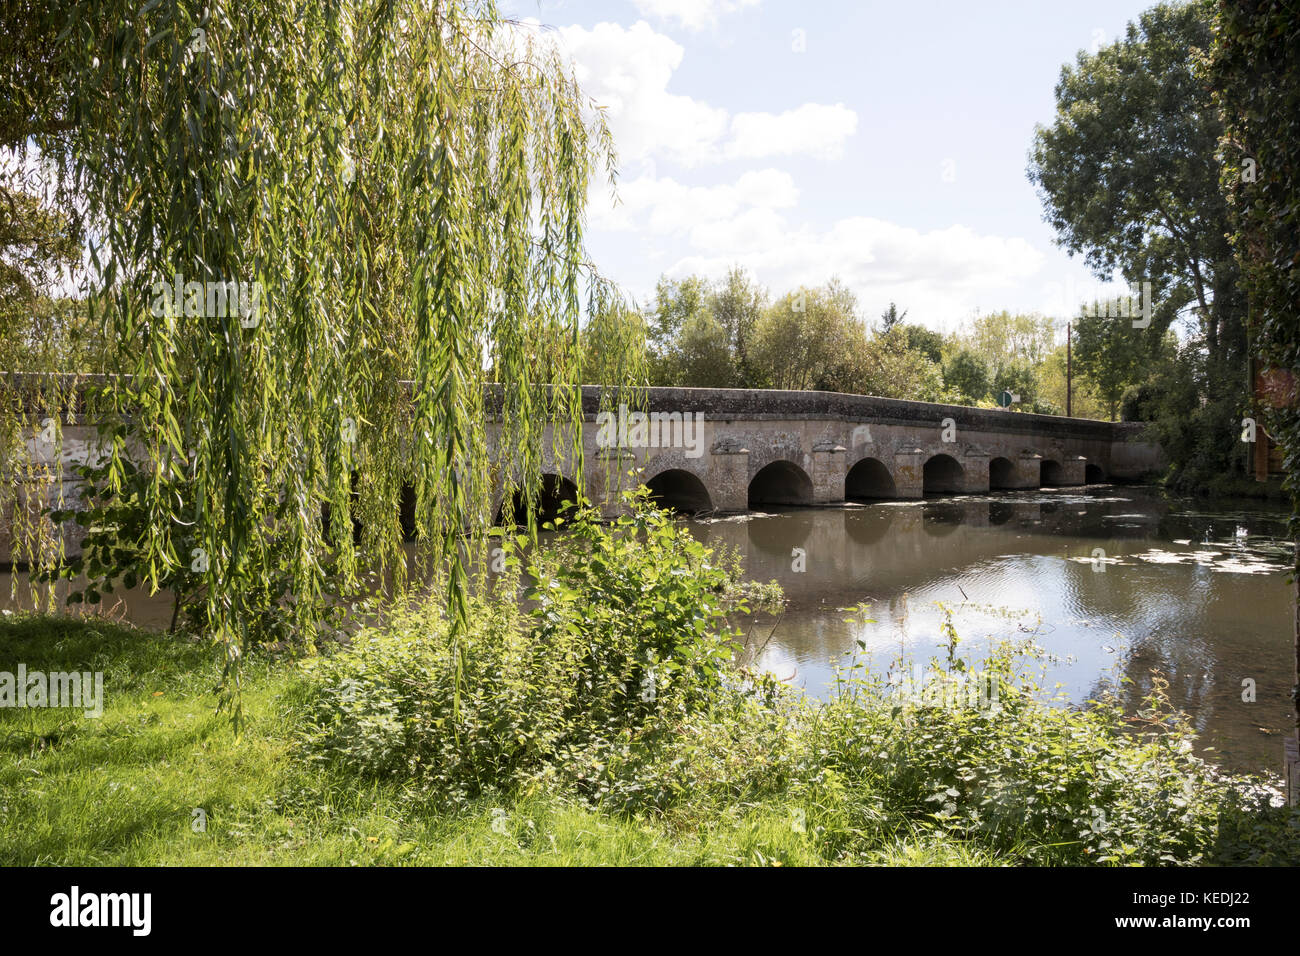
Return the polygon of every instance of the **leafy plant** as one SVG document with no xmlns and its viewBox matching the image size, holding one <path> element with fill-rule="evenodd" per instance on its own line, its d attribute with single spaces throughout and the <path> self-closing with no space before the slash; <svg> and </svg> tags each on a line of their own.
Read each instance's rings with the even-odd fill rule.
<svg viewBox="0 0 1300 956">
<path fill-rule="evenodd" d="M 552 549 L 526 555 L 527 536 L 509 540 L 506 582 L 526 584 L 526 606 L 517 606 L 515 586 L 475 598 L 469 627 L 457 641 L 435 598 L 417 600 L 357 635 L 350 651 L 305 663 L 311 677 L 305 742 L 309 753 L 366 775 L 406 774 L 439 800 L 464 800 L 486 791 L 559 780 L 596 800 L 605 787 L 605 772 L 614 753 L 709 708 L 727 678 L 733 635 L 727 624 L 728 574 L 707 549 L 667 513 L 652 508 L 643 492 L 625 497 L 630 512 L 610 525 L 591 507 L 578 507 L 556 522 L 566 534 Z"/>
</svg>

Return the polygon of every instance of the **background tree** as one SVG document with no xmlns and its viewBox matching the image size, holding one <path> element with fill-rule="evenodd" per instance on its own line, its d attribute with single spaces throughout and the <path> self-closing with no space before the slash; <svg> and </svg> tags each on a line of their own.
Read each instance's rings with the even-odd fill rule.
<svg viewBox="0 0 1300 956">
<path fill-rule="evenodd" d="M 1098 315 L 1094 313 L 1074 321 L 1074 362 L 1078 372 L 1089 380 L 1104 404 L 1111 422 L 1116 420 L 1120 400 L 1127 388 L 1144 380 L 1147 376 L 1151 360 L 1151 350 L 1146 329 L 1135 329 L 1130 319 Z"/>
<path fill-rule="evenodd" d="M 673 352 L 674 362 L 672 373 L 673 383 L 682 387 L 715 388 L 736 387 L 738 378 L 731 348 L 731 339 L 726 328 L 716 319 L 711 311 L 700 311 L 690 316 L 682 327 Z"/>
<path fill-rule="evenodd" d="M 651 380 L 658 385 L 680 385 L 679 374 L 684 361 L 680 353 L 682 330 L 691 318 L 705 314 L 708 309 L 709 287 L 706 279 L 699 276 L 690 276 L 676 281 L 662 275 L 657 284 L 648 319 L 649 341 L 652 352 Z"/>
<path fill-rule="evenodd" d="M 948 397 L 944 390 L 941 366 L 930 360 L 926 352 L 912 346 L 908 332 L 913 326 L 895 325 L 890 332 L 880 332 L 868 339 L 861 351 L 861 358 L 855 361 L 856 373 L 851 387 L 840 390 L 883 397 L 919 401 L 945 401 Z"/>
<path fill-rule="evenodd" d="M 767 303 L 767 292 L 755 282 L 743 268 L 737 266 L 729 270 L 725 278 L 713 288 L 708 301 L 712 315 L 725 332 L 732 365 L 731 387 L 743 388 L 754 387 L 754 376 L 750 357 L 755 327 Z"/>
<path fill-rule="evenodd" d="M 1036 393 L 1041 403 L 1057 409 L 1059 414 L 1064 414 L 1068 406 L 1073 417 L 1100 419 L 1107 417 L 1107 411 L 1090 379 L 1080 374 L 1076 364 L 1073 370 L 1067 368 L 1067 347 L 1063 341 L 1053 349 L 1036 369 L 1037 385 Z M 1067 383 L 1067 378 L 1072 370 L 1072 383 Z M 1067 402 L 1067 389 L 1070 393 Z"/>
<path fill-rule="evenodd" d="M 1014 402 L 1020 409 L 1043 413 L 1037 406 L 1038 400 L 1038 380 L 1035 367 L 1028 361 L 1021 359 L 1016 359 L 1005 363 L 995 374 L 992 385 L 992 391 L 995 398 L 1005 391 L 1017 397 Z"/>
<path fill-rule="evenodd" d="M 942 333 L 913 323 L 906 323 L 897 326 L 905 335 L 908 348 L 923 355 L 929 362 L 942 366 L 945 347 L 945 339 Z"/>
<path fill-rule="evenodd" d="M 779 298 L 764 314 L 756 325 L 752 355 L 755 374 L 764 387 L 783 389 L 812 389 L 831 384 L 846 385 L 842 362 L 864 343 L 865 330 L 856 315 L 856 299 L 849 289 L 833 278 L 824 286 L 817 288 L 802 287 Z"/>
<path fill-rule="evenodd" d="M 1050 126 L 1036 128 L 1028 173 L 1043 198 L 1047 219 L 1058 232 L 1058 242 L 1073 253 L 1081 253 L 1098 277 L 1109 279 L 1117 270 L 1130 283 L 1150 282 L 1156 309 L 1145 339 L 1150 349 L 1158 348 L 1166 329 L 1179 315 L 1194 315 L 1206 356 L 1196 383 L 1199 399 L 1234 411 L 1208 417 L 1216 421 L 1233 415 L 1244 399 L 1246 347 L 1243 306 L 1237 287 L 1238 270 L 1228 243 L 1227 207 L 1219 187 L 1220 166 L 1215 157 L 1223 127 L 1207 81 L 1203 58 L 1212 41 L 1209 0 L 1182 4 L 1160 4 L 1143 13 L 1120 40 L 1094 53 L 1080 52 L 1074 65 L 1065 67 L 1056 88 L 1057 116 Z M 1207 477 L 1242 467 L 1242 457 L 1231 441 L 1200 461 L 1182 461 L 1174 483 L 1192 487 Z"/>
<path fill-rule="evenodd" d="M 956 391 L 958 400 L 968 404 L 975 404 L 988 398 L 991 389 L 992 377 L 988 364 L 982 356 L 970 347 L 964 346 L 954 352 L 943 365 L 943 374 L 945 383 Z"/>
<path fill-rule="evenodd" d="M 880 331 L 887 333 L 906 318 L 907 312 L 904 311 L 900 313 L 896 304 L 891 301 L 889 305 L 881 314 L 881 322 Z"/>
<path fill-rule="evenodd" d="M 1300 56 L 1300 12 L 1287 0 L 1257 0 L 1241 3 L 1224 1 L 1218 6 L 1211 69 L 1217 104 L 1227 115 L 1223 138 L 1223 180 L 1229 200 L 1231 236 L 1249 305 L 1254 344 L 1264 361 L 1300 380 L 1300 186 Z M 1266 410 L 1268 430 L 1282 448 L 1293 508 L 1300 512 L 1300 404 L 1293 393 L 1291 402 Z M 1300 613 L 1295 630 L 1296 669 L 1292 697 L 1300 730 Z M 1296 549 L 1295 581 L 1300 589 L 1300 548 Z"/>
<path fill-rule="evenodd" d="M 1057 334 L 1055 322 L 1051 318 L 1037 314 L 1013 313 L 1003 310 L 976 317 L 968 330 L 959 331 L 956 336 L 957 342 L 971 349 L 982 357 L 995 377 L 1009 363 L 1020 362 L 1036 366 L 1043 361 L 1053 348 Z"/>
</svg>

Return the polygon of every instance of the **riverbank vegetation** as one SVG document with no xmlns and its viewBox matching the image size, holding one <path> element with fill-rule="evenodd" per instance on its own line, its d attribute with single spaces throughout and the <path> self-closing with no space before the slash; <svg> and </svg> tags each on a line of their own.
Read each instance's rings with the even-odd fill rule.
<svg viewBox="0 0 1300 956">
<path fill-rule="evenodd" d="M 564 546 L 516 563 L 528 601 L 504 586 L 475 600 L 472 629 L 455 640 L 439 596 L 414 599 L 312 657 L 254 652 L 244 666 L 245 731 L 239 738 L 213 711 L 214 645 L 208 640 L 143 632 L 102 620 L 9 615 L 0 620 L 0 653 L 35 670 L 104 670 L 107 704 L 98 721 L 54 709 L 0 710 L 0 855 L 5 863 L 618 864 L 916 864 L 951 865 L 1300 863 L 1300 818 L 1242 779 L 1221 775 L 1194 754 L 1192 730 L 1165 700 L 1160 683 L 1135 715 L 1100 696 L 1081 709 L 1055 705 L 1032 683 L 1033 655 L 1007 648 L 977 666 L 953 653 L 930 664 L 934 693 L 901 693 L 885 676 L 890 662 L 860 661 L 842 671 L 838 696 L 816 704 L 759 675 L 732 668 L 728 611 L 737 605 L 724 565 L 681 526 L 644 507 L 614 527 L 578 515 Z M 952 691 L 979 677 L 982 698 Z"/>
<path fill-rule="evenodd" d="M 632 309 L 588 261 L 582 231 L 588 189 L 617 166 L 606 128 L 559 54 L 487 4 L 400 2 L 320 8 L 270 0 L 215 6 L 16 2 L 3 49 L 0 192 L 0 367 L 28 372 L 107 372 L 97 510 L 84 568 L 64 561 L 56 522 L 69 515 L 23 487 L 62 489 L 62 430 L 80 397 L 7 375 L 0 379 L 0 506 L 16 557 L 41 571 L 173 588 L 196 606 L 174 635 L 149 634 L 96 618 L 8 615 L 0 623 L 0 661 L 38 670 L 102 670 L 109 701 L 101 719 L 54 708 L 0 708 L 0 863 L 802 863 L 1295 863 L 1296 815 L 1198 759 L 1191 730 L 1156 689 L 1137 714 L 1101 697 L 1080 708 L 1052 705 L 1031 683 L 1032 650 L 1009 648 L 991 661 L 997 709 L 901 700 L 875 661 L 845 673 L 839 697 L 817 705 L 735 665 L 728 621 L 745 594 L 724 562 L 644 507 L 613 529 L 576 515 L 565 543 L 549 551 L 507 547 L 506 590 L 473 580 L 467 555 L 487 547 L 495 491 L 537 498 L 544 462 L 582 454 L 551 423 L 577 419 L 575 382 L 817 388 L 988 406 L 1004 390 L 1026 411 L 1064 411 L 1064 342 L 1044 316 L 992 312 L 943 337 L 892 303 L 869 329 L 841 283 L 766 293 L 749 275 L 665 280 L 645 314 Z M 1199 2 L 1157 5 L 1122 37 L 1062 70 L 1055 121 L 1036 132 L 1029 171 L 1062 242 L 1100 273 L 1152 284 L 1156 309 L 1141 334 L 1098 316 L 1078 320 L 1073 414 L 1149 420 L 1173 462 L 1165 484 L 1179 491 L 1239 490 L 1248 472 L 1240 419 L 1252 411 L 1247 370 L 1256 348 L 1281 370 L 1296 370 L 1294 14 L 1265 1 L 1244 12 Z M 402 506 L 407 488 L 422 588 L 403 591 Z M 397 583 L 386 607 L 348 605 L 368 569 Z M 78 267 L 89 235 L 97 238 L 85 294 L 70 299 L 53 273 Z M 1268 418 L 1297 473 L 1295 394 Z M 200 290 L 234 284 L 268 309 L 209 309 Z M 950 682 L 977 667 L 953 655 L 936 666 Z M 499 467 L 481 423 L 499 417 Z M 1270 63 L 1280 85 L 1259 84 L 1253 63 Z"/>
</svg>

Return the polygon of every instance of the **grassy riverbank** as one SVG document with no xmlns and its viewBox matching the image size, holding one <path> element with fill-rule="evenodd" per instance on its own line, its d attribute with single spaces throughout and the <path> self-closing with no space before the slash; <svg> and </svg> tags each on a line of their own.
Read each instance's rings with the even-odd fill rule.
<svg viewBox="0 0 1300 956">
<path fill-rule="evenodd" d="M 812 864 L 823 862 L 814 838 L 792 826 L 790 808 L 779 802 L 704 809 L 666 819 L 633 819 L 603 813 L 576 799 L 551 794 L 477 799 L 451 812 L 426 807 L 397 780 L 366 782 L 300 757 L 302 676 L 293 662 L 250 661 L 245 674 L 247 728 L 236 740 L 227 719 L 213 714 L 214 654 L 196 642 L 102 622 L 14 615 L 0 621 L 0 662 L 24 661 L 30 673 L 104 668 L 107 704 L 101 719 L 85 719 L 77 710 L 0 710 L 0 864 L 182 865 L 275 864 L 330 865 L 407 864 L 653 865 Z M 863 862 L 982 863 L 989 857 L 917 830 L 879 848 Z M 196 808 L 206 813 L 206 830 L 199 826 Z"/>
<path fill-rule="evenodd" d="M 22 660 L 30 671 L 104 670 L 106 706 L 99 720 L 56 709 L 0 710 L 0 862 L 7 864 L 206 865 L 243 864 L 816 865 L 832 863 L 948 865 L 991 865 L 1053 860 L 1027 831 L 1010 843 L 946 825 L 942 803 L 910 810 L 898 798 L 898 778 L 854 773 L 849 761 L 868 737 L 854 733 L 834 714 L 815 733 L 778 722 L 747 729 L 716 715 L 718 735 L 679 741 L 669 748 L 690 767 L 691 794 L 678 794 L 657 808 L 626 812 L 608 809 L 590 789 L 534 780 L 498 794 L 478 793 L 450 804 L 402 773 L 369 778 L 333 761 L 316 759 L 303 734 L 318 677 L 291 661 L 250 660 L 245 671 L 246 730 L 236 739 L 227 719 L 213 714 L 214 654 L 199 643 L 98 621 L 8 615 L 0 621 L 0 670 Z M 1219 810 L 1187 791 L 1197 813 L 1204 811 L 1203 862 L 1283 862 L 1296 856 L 1295 821 L 1282 811 Z M 938 729 L 901 731 L 916 765 L 899 771 L 925 778 L 936 753 L 919 747 Z M 1043 786 L 1038 798 L 1069 811 L 1072 781 L 1062 773 L 1060 793 Z M 1106 748 L 1079 738 L 1080 758 L 1096 761 Z M 1041 758 L 1051 764 L 1060 741 L 1044 735 Z M 1142 794 L 1124 794 L 1125 780 L 1115 780 L 1115 808 Z M 764 736 L 776 730 L 787 736 L 777 750 Z M 896 753 L 865 754 L 867 761 L 895 761 Z M 959 803 L 968 796 L 953 789 L 943 796 Z"/>
<path fill-rule="evenodd" d="M 1082 709 L 1053 705 L 1033 683 L 1034 648 L 1008 648 L 989 655 L 978 673 L 959 656 L 960 636 L 947 627 L 948 650 L 904 694 L 862 663 L 842 674 L 840 693 L 821 705 L 734 665 L 729 615 L 770 591 L 742 580 L 738 567 L 642 500 L 613 525 L 583 508 L 548 547 L 510 549 L 497 585 L 469 598 L 463 627 L 451 629 L 436 595 L 389 603 L 379 618 L 319 650 L 276 641 L 285 657 L 250 648 L 242 666 L 242 734 L 214 710 L 218 649 L 203 640 L 140 630 L 90 618 L 0 614 L 0 689 L 7 673 L 103 672 L 102 715 L 49 707 L 0 709 L 0 864 L 671 864 L 676 865 L 1281 863 L 1300 859 L 1300 816 L 1248 794 L 1248 781 L 1224 776 L 1195 756 L 1190 725 L 1168 705 L 1161 679 L 1136 715 L 1103 698 Z M 530 588 L 521 604 L 514 584 Z"/>
</svg>

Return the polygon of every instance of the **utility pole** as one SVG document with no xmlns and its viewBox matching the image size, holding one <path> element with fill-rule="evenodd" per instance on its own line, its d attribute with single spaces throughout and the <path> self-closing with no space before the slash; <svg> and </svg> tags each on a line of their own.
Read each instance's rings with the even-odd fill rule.
<svg viewBox="0 0 1300 956">
<path fill-rule="evenodd" d="M 1067 417 L 1072 417 L 1072 322 L 1067 321 L 1067 404 L 1066 413 Z"/>
</svg>

